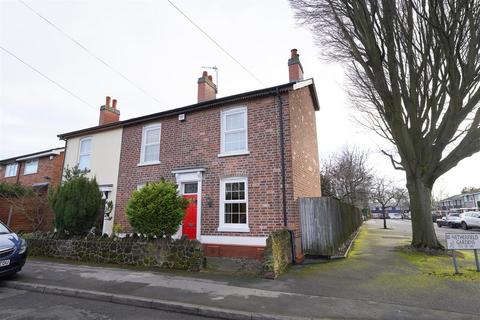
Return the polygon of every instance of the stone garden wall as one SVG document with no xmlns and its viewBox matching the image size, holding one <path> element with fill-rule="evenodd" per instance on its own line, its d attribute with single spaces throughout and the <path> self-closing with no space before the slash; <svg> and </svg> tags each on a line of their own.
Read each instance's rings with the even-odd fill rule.
<svg viewBox="0 0 480 320">
<path fill-rule="evenodd" d="M 46 257 L 85 262 L 102 263 L 151 267 L 156 267 L 164 269 L 170 269 L 198 271 L 202 268 L 204 256 L 202 246 L 198 241 L 182 239 L 178 240 L 154 239 L 134 236 L 122 238 L 101 236 L 89 236 L 84 238 L 66 239 L 58 239 L 53 235 L 36 233 L 24 236 L 28 244 L 29 255 L 42 257 Z"/>
<path fill-rule="evenodd" d="M 291 237 L 289 231 L 285 229 L 282 229 L 271 233 L 266 242 L 266 246 L 264 254 L 264 267 L 265 277 L 269 278 L 274 279 L 279 275 L 287 271 L 292 262 L 292 248 Z"/>
</svg>

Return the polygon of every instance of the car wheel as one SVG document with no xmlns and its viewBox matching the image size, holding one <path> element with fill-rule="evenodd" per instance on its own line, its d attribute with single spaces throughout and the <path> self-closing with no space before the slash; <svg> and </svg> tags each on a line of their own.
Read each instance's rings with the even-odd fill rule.
<svg viewBox="0 0 480 320">
<path fill-rule="evenodd" d="M 441 228 L 441 224 L 439 223 L 437 223 L 438 228 Z"/>
<path fill-rule="evenodd" d="M 464 222 L 461 223 L 462 229 L 467 230 L 468 230 L 468 227 L 466 223 Z"/>
</svg>

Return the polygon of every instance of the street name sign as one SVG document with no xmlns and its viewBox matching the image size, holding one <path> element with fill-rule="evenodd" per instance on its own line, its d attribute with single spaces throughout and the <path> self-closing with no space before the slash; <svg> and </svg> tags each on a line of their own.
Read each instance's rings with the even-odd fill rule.
<svg viewBox="0 0 480 320">
<path fill-rule="evenodd" d="M 451 233 L 446 233 L 446 239 L 447 249 L 462 250 L 471 250 L 480 249 L 480 233 L 459 233 L 455 234 Z"/>
<path fill-rule="evenodd" d="M 456 275 L 459 273 L 458 268 L 456 257 L 455 250 L 474 250 L 475 261 L 477 269 L 477 272 L 480 272 L 480 264 L 477 250 L 480 249 L 480 234 L 476 233 L 447 233 L 445 236 L 447 250 L 448 249 L 452 250 L 452 256 Z"/>
</svg>

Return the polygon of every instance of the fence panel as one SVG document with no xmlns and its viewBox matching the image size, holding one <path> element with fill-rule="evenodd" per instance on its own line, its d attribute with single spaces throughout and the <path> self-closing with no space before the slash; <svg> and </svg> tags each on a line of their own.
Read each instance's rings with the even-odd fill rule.
<svg viewBox="0 0 480 320">
<path fill-rule="evenodd" d="M 362 213 L 360 209 L 353 206 L 328 197 L 316 197 L 314 198 L 300 198 L 299 202 L 301 222 L 302 238 L 302 246 L 305 253 L 313 255 L 333 256 L 337 254 L 339 250 L 351 236 L 362 224 Z"/>
</svg>

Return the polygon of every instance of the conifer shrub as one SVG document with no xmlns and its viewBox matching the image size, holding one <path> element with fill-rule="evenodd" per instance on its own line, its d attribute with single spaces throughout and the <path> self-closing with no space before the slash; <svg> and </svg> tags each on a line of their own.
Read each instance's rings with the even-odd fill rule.
<svg viewBox="0 0 480 320">
<path fill-rule="evenodd" d="M 49 194 L 49 202 L 54 212 L 54 224 L 58 232 L 65 233 L 69 235 L 84 235 L 88 233 L 94 225 L 98 219 L 102 202 L 102 196 L 95 178 L 90 179 L 85 175 L 87 171 L 82 171 L 75 167 L 72 169 L 67 168 L 62 184 L 56 189 Z"/>
</svg>

